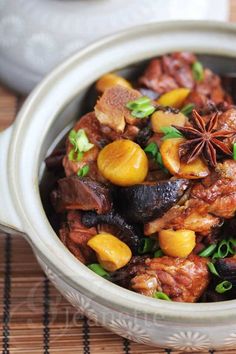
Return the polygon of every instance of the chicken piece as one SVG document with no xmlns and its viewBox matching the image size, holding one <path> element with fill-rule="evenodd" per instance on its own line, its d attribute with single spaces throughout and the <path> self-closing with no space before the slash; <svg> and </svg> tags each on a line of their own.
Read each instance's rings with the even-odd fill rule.
<svg viewBox="0 0 236 354">
<path fill-rule="evenodd" d="M 173 301 L 182 302 L 196 302 L 202 294 L 209 284 L 210 278 L 209 272 L 207 266 L 208 259 L 195 255 L 191 255 L 187 258 L 175 258 L 166 256 L 158 258 L 146 259 L 143 263 L 143 265 L 139 265 L 135 276 L 131 279 L 130 284 L 131 289 L 137 292 L 147 296 L 153 297 L 156 291 L 161 291 L 168 295 Z"/>
<path fill-rule="evenodd" d="M 198 233 L 204 236 L 210 235 L 222 222 L 222 218 L 228 219 L 234 217 L 236 210 L 236 161 L 232 160 L 227 160 L 222 163 L 218 163 L 215 171 L 209 176 L 193 186 L 190 193 L 189 199 L 181 206 L 177 205 L 173 207 L 166 213 L 161 218 L 153 220 L 145 225 L 144 230 L 145 234 L 148 235 L 158 232 L 162 229 L 172 228 L 177 230 L 180 229 L 189 229 Z"/>
<path fill-rule="evenodd" d="M 162 217 L 149 222 L 144 225 L 144 231 L 145 235 L 151 235 L 164 229 L 175 229 L 173 230 L 186 229 L 191 230 L 204 236 L 207 236 L 212 233 L 214 229 L 221 225 L 221 220 L 217 217 L 208 213 L 205 206 L 205 203 L 196 201 L 192 199 L 191 201 L 188 201 L 182 206 L 177 205 L 173 207 L 162 216 Z"/>
<path fill-rule="evenodd" d="M 97 168 L 96 162 L 98 154 L 101 148 L 109 142 L 105 134 L 102 130 L 99 122 L 96 117 L 94 112 L 90 112 L 82 117 L 75 125 L 73 129 L 76 131 L 83 128 L 91 144 L 95 144 L 93 148 L 83 154 L 83 158 L 79 161 L 71 161 L 68 156 L 73 147 L 67 138 L 66 147 L 66 154 L 63 160 L 63 165 L 65 172 L 66 176 L 76 175 L 78 171 L 86 165 L 90 166 L 89 167 L 89 176 L 95 180 L 104 181 Z"/>
<path fill-rule="evenodd" d="M 84 226 L 81 222 L 81 217 L 79 211 L 69 211 L 67 215 L 67 223 L 63 224 L 59 232 L 60 239 L 64 244 L 78 260 L 85 264 L 91 263 L 97 260 L 94 252 L 87 244 L 88 240 L 92 237 L 98 233 L 95 227 L 88 228 Z"/>
<path fill-rule="evenodd" d="M 231 149 L 232 145 L 232 144 L 236 143 L 236 108 L 231 108 L 224 112 L 219 116 L 218 123 L 218 127 L 216 127 L 220 130 L 231 130 L 235 133 L 231 137 L 224 139 L 224 143 L 225 141 Z"/>
<path fill-rule="evenodd" d="M 203 108 L 209 104 L 217 104 L 225 102 L 230 104 L 232 101 L 231 97 L 226 93 L 222 86 L 219 76 L 215 74 L 208 68 L 204 69 L 204 79 L 197 83 L 193 76 L 192 67 L 193 63 L 197 61 L 197 58 L 191 53 L 180 52 L 176 53 L 173 53 L 169 55 L 165 55 L 159 59 L 155 59 L 151 60 L 144 73 L 139 80 L 140 85 L 156 92 L 161 95 L 179 87 L 185 87 L 191 89 L 191 91 L 184 104 L 193 103 L 197 109 Z"/>
<path fill-rule="evenodd" d="M 139 79 L 139 84 L 146 87 L 151 90 L 155 91 L 159 94 L 163 94 L 164 93 L 172 90 L 178 88 L 178 86 L 174 79 L 169 75 L 164 74 L 163 72 L 161 59 L 154 59 L 152 60 L 151 60 L 144 73 Z"/>
<path fill-rule="evenodd" d="M 135 100 L 141 96 L 140 92 L 136 90 L 127 88 L 117 85 L 110 88 L 106 89 L 102 96 L 97 102 L 95 106 L 95 113 L 97 118 L 100 123 L 107 126 L 120 133 L 124 132 L 125 127 L 126 123 L 133 124 L 137 124 L 140 120 L 133 117 L 130 110 L 126 108 L 126 104 L 130 101 Z"/>
<path fill-rule="evenodd" d="M 94 210 L 100 214 L 106 213 L 110 211 L 112 207 L 112 203 L 110 194 L 110 190 L 104 185 L 98 182 L 94 181 L 87 177 L 82 178 L 77 176 L 72 176 L 70 177 L 66 177 L 58 180 L 58 188 L 51 193 L 51 200 L 52 204 L 57 212 L 63 212 L 67 210 L 72 210 L 76 209 L 81 210 Z"/>
<path fill-rule="evenodd" d="M 196 83 L 191 92 L 187 98 L 184 104 L 192 103 L 195 105 L 195 109 L 203 109 L 207 106 L 222 104 L 230 105 L 232 102 L 231 98 L 226 92 L 223 88 L 221 82 L 220 77 L 214 73 L 209 69 L 204 69 L 204 79 L 201 81 Z"/>
<path fill-rule="evenodd" d="M 234 217 L 236 210 L 236 161 L 232 160 L 227 160 L 222 163 L 217 164 L 216 171 L 214 172 L 208 177 L 201 182 L 194 186 L 191 191 L 191 197 L 199 201 L 203 201 L 207 207 L 207 211 L 212 214 L 219 217 L 228 219 Z"/>
<path fill-rule="evenodd" d="M 173 77 L 179 88 L 180 87 L 185 87 L 191 89 L 193 88 L 195 83 L 192 71 L 192 64 L 196 61 L 196 57 L 190 58 L 193 60 L 190 60 L 182 55 L 176 55 L 177 53 L 170 55 L 166 55 L 162 57 L 162 62 L 165 73 L 170 76 Z"/>
</svg>

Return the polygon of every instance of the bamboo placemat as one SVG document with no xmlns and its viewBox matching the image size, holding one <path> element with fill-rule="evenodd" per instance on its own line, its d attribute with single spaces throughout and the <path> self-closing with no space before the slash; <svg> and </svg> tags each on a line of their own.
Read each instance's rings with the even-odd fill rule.
<svg viewBox="0 0 236 354">
<path fill-rule="evenodd" d="M 2 351 L 3 354 L 56 354 L 60 353 L 67 354 L 109 354 L 113 353 L 120 354 L 139 354 L 184 353 L 144 346 L 122 338 L 95 324 L 81 315 L 65 300 L 44 275 L 36 261 L 30 247 L 22 237 L 0 234 L 0 303 Z M 0 131 L 12 123 L 19 108 L 24 99 L 5 88 L 0 86 Z M 236 21 L 236 0 L 231 0 L 231 6 L 230 21 Z M 236 353 L 236 349 L 225 351 L 219 351 L 201 352 L 201 354 L 210 353 L 231 354 Z"/>
</svg>

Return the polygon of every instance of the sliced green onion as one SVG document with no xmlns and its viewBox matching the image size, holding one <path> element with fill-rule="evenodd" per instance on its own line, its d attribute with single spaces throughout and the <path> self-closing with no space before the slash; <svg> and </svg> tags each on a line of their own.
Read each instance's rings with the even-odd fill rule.
<svg viewBox="0 0 236 354">
<path fill-rule="evenodd" d="M 156 291 L 154 295 L 155 298 L 168 301 L 172 301 L 169 297 L 168 295 L 163 292 Z"/>
<path fill-rule="evenodd" d="M 151 238 L 144 238 L 141 240 L 141 244 L 138 250 L 139 255 L 140 254 L 143 254 L 152 252 L 156 242 L 157 241 Z"/>
<path fill-rule="evenodd" d="M 82 152 L 86 152 L 90 150 L 90 149 L 95 145 L 90 143 L 84 130 L 85 129 L 81 129 L 76 132 L 74 129 L 70 132 L 69 136 L 69 140 L 73 146 L 76 153 L 77 151 Z"/>
<path fill-rule="evenodd" d="M 81 151 L 77 152 L 76 162 L 77 161 L 78 162 L 82 160 L 84 154 L 82 153 L 84 152 L 79 152 Z"/>
<path fill-rule="evenodd" d="M 233 146 L 233 159 L 236 160 L 236 143 L 234 143 Z"/>
<path fill-rule="evenodd" d="M 158 258 L 163 256 L 164 254 L 162 250 L 160 249 L 159 249 L 155 251 L 154 254 L 154 258 Z"/>
<path fill-rule="evenodd" d="M 85 165 L 80 169 L 79 170 L 77 173 L 77 174 L 79 177 L 83 177 L 87 175 L 89 171 L 89 166 L 87 165 Z"/>
<path fill-rule="evenodd" d="M 192 70 L 193 76 L 196 81 L 202 81 L 204 78 L 204 73 L 203 64 L 202 66 L 201 62 L 197 61 L 195 62 L 194 62 L 192 66 Z"/>
<path fill-rule="evenodd" d="M 224 281 L 220 283 L 216 286 L 215 291 L 218 293 L 222 294 L 232 289 L 232 283 L 228 281 Z"/>
<path fill-rule="evenodd" d="M 213 244 L 209 246 L 199 253 L 198 255 L 202 257 L 207 257 L 211 256 L 217 247 L 217 244 Z"/>
<path fill-rule="evenodd" d="M 164 140 L 174 138 L 180 138 L 184 136 L 175 128 L 173 127 L 161 127 L 161 131 L 165 134 L 163 138 L 162 136 L 162 140 Z"/>
<path fill-rule="evenodd" d="M 75 157 L 75 150 L 73 149 L 69 152 L 68 157 L 69 161 L 75 161 L 76 160 Z"/>
<path fill-rule="evenodd" d="M 141 106 L 136 109 L 132 110 L 131 115 L 137 118 L 141 118 L 139 119 L 145 118 L 152 114 L 155 111 L 155 107 L 149 104 L 148 104 Z"/>
<path fill-rule="evenodd" d="M 133 110 L 139 108 L 139 107 L 149 103 L 151 102 L 151 99 L 150 98 L 146 96 L 143 96 L 139 98 L 138 99 L 133 101 L 129 101 L 126 105 L 127 108 L 131 110 Z"/>
<path fill-rule="evenodd" d="M 144 150 L 146 153 L 150 153 L 153 157 L 155 157 L 158 151 L 158 148 L 156 143 L 154 142 L 152 142 L 148 144 Z"/>
<path fill-rule="evenodd" d="M 187 116 L 191 113 L 192 113 L 193 108 L 194 110 L 195 105 L 191 103 L 190 103 L 186 105 L 181 109 L 181 113 L 182 113 L 186 116 Z"/>
<path fill-rule="evenodd" d="M 209 269 L 211 273 L 219 277 L 219 274 L 216 269 L 214 264 L 212 262 L 208 262 L 207 264 Z"/>
<path fill-rule="evenodd" d="M 228 241 L 226 240 L 222 240 L 219 245 L 218 248 L 218 254 L 219 258 L 225 258 L 229 253 L 229 248 Z"/>
<path fill-rule="evenodd" d="M 94 263 L 87 266 L 87 267 L 94 272 L 100 276 L 105 277 L 109 277 L 109 273 L 105 271 L 101 265 L 97 263 Z"/>
<path fill-rule="evenodd" d="M 228 240 L 229 252 L 234 255 L 235 253 L 236 255 L 236 239 L 231 238 Z"/>
</svg>

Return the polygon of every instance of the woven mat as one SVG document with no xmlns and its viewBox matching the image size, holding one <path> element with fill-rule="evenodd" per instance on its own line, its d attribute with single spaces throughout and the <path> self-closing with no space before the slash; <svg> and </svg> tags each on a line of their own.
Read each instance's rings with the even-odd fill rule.
<svg viewBox="0 0 236 354">
<path fill-rule="evenodd" d="M 55 354 L 59 353 L 68 354 L 97 354 L 102 353 L 133 354 L 184 353 L 144 346 L 122 338 L 95 324 L 81 315 L 65 300 L 44 275 L 36 261 L 30 247 L 22 237 L 0 234 L 0 309 L 2 332 L 2 354 Z M 16 114 L 23 101 L 23 98 L 0 86 L 0 132 L 13 122 Z M 236 21 L 236 0 L 231 0 L 231 8 L 230 19 Z M 236 354 L 236 349 L 226 351 L 217 351 L 217 353 L 227 354 Z M 214 351 L 200 353 L 216 353 Z"/>
</svg>

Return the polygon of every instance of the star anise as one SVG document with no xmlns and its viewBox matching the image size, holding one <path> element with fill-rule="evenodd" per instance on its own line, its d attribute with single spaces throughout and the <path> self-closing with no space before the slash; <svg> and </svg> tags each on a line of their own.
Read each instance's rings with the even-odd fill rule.
<svg viewBox="0 0 236 354">
<path fill-rule="evenodd" d="M 222 139 L 232 136 L 233 132 L 229 130 L 217 130 L 217 126 L 219 115 L 217 112 L 213 114 L 207 122 L 200 116 L 196 110 L 193 110 L 192 119 L 193 127 L 185 127 L 173 126 L 181 132 L 184 136 L 188 140 L 180 145 L 179 153 L 181 161 L 188 163 L 192 162 L 201 154 L 209 164 L 210 166 L 215 167 L 217 162 L 217 152 L 221 154 L 228 155 L 232 156 L 232 152 L 227 145 L 227 144 L 222 141 Z"/>
</svg>

